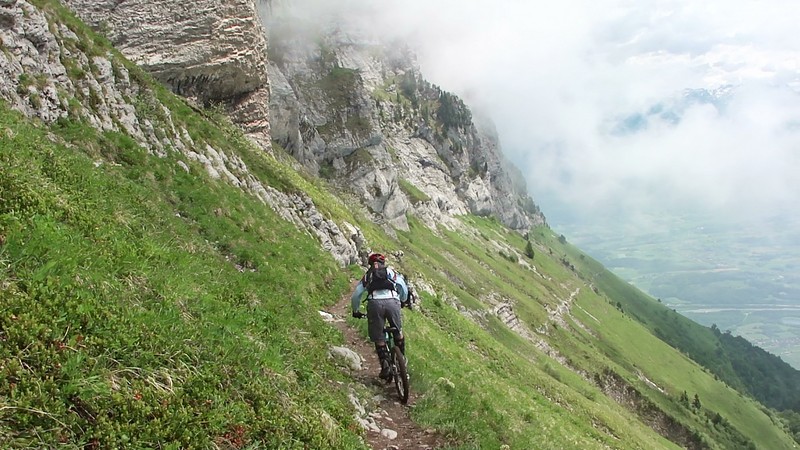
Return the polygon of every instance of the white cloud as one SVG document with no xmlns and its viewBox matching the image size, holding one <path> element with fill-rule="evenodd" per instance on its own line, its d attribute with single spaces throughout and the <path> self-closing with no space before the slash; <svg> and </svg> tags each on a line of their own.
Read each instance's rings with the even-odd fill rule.
<svg viewBox="0 0 800 450">
<path fill-rule="evenodd" d="M 623 208 L 647 209 L 655 206 L 677 211 L 684 207 L 713 208 L 725 212 L 800 209 L 800 35 L 796 30 L 800 12 L 795 0 L 752 1 L 628 0 L 571 0 L 545 3 L 516 0 L 389 0 L 351 0 L 317 4 L 350 8 L 348 14 L 388 36 L 401 37 L 417 47 L 424 74 L 435 83 L 460 94 L 474 107 L 485 109 L 496 122 L 506 154 L 523 169 L 535 199 L 545 198 L 595 213 Z M 651 117 L 646 128 L 635 133 L 613 134 L 611 124 L 662 103 L 678 100 L 685 89 L 712 88 L 733 84 L 737 87 L 721 108 L 703 102 L 684 105 L 678 124 Z"/>
<path fill-rule="evenodd" d="M 495 119 L 507 154 L 523 168 L 535 197 L 540 191 L 563 202 L 594 210 L 612 210 L 608 206 L 716 208 L 723 212 L 800 209 L 800 94 L 800 35 L 795 30 L 800 14 L 795 2 L 715 1 L 568 1 L 544 7 L 521 1 L 414 1 L 392 2 L 391 21 L 381 26 L 408 32 L 420 48 L 423 71 L 441 86 L 463 94 L 474 105 L 486 108 Z M 646 110 L 659 103 L 680 97 L 685 89 L 713 89 L 730 84 L 737 87 L 720 110 L 708 103 L 688 106 L 677 124 L 651 120 L 646 130 L 620 136 L 610 134 L 608 123 Z"/>
</svg>

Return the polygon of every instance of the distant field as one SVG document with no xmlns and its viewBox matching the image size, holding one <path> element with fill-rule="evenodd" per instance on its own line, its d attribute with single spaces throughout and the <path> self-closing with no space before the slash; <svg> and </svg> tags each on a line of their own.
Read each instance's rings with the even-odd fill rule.
<svg viewBox="0 0 800 450">
<path fill-rule="evenodd" d="M 660 221 L 657 227 L 643 227 L 634 231 L 621 229 L 621 225 L 591 224 L 592 230 L 574 225 L 558 226 L 557 230 L 619 275 L 689 318 L 708 326 L 715 324 L 721 329 L 743 337 L 800 369 L 800 220 L 778 219 L 758 224 L 714 223 L 700 217 L 685 217 L 666 224 Z"/>
</svg>

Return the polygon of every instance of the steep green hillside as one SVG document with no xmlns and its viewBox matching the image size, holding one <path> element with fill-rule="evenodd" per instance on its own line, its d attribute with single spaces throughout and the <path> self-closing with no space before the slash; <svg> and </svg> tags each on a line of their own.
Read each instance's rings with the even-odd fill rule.
<svg viewBox="0 0 800 450">
<path fill-rule="evenodd" d="M 56 447 L 61 443 L 115 447 L 168 445 L 182 447 L 257 441 L 267 446 L 358 447 L 346 394 L 333 388 L 329 381 L 342 378 L 327 362 L 325 341 L 337 342 L 338 336 L 320 321 L 315 309 L 341 294 L 349 282 L 313 240 L 234 187 L 185 173 L 170 160 L 149 156 L 122 135 L 95 135 L 91 128 L 77 124 L 82 136 L 73 148 L 51 143 L 44 128 L 28 123 L 3 107 L 0 125 L 4 135 L 0 141 L 0 259 L 3 263 L 0 326 L 0 396 L 0 441 L 5 448 Z M 98 156 L 85 153 L 94 145 L 101 147 L 105 157 L 97 167 Z"/>
<path fill-rule="evenodd" d="M 525 408 L 535 408 L 537 394 L 566 408 L 573 419 L 585 414 L 594 427 L 619 438 L 622 442 L 633 442 L 637 427 L 616 415 L 620 404 L 630 413 L 679 445 L 692 448 L 791 448 L 792 444 L 786 435 L 775 427 L 779 420 L 758 404 L 719 382 L 705 370 L 652 335 L 649 331 L 617 309 L 612 298 L 597 292 L 572 269 L 573 265 L 560 251 L 563 246 L 548 228 L 534 230 L 530 235 L 536 253 L 532 261 L 523 258 L 526 241 L 517 234 L 506 230 L 492 220 L 473 218 L 465 222 L 468 227 L 458 233 L 441 230 L 442 236 L 435 236 L 422 227 L 416 227 L 403 239 L 407 262 L 445 290 L 457 294 L 458 303 L 467 307 L 460 316 L 440 299 L 431 299 L 427 313 L 436 317 L 436 326 L 456 336 L 463 334 L 464 313 L 478 321 L 489 334 L 493 345 L 500 345 L 509 356 L 509 363 L 492 363 L 493 370 L 479 377 L 484 384 L 506 386 L 502 380 L 512 379 L 516 385 L 530 383 L 522 392 L 537 393 L 522 402 L 523 409 L 515 410 L 516 403 L 495 394 L 483 384 L 470 380 L 464 388 L 470 392 L 467 398 L 478 398 L 504 412 L 501 417 L 526 416 Z M 499 301 L 513 305 L 513 312 L 534 338 L 527 341 L 498 322 L 497 307 L 484 306 Z M 584 448 L 592 445 L 587 442 L 574 443 L 563 441 L 552 448 Z M 529 434 L 524 440 L 546 448 L 553 439 L 551 435 L 541 442 Z M 543 424 L 537 412 L 526 431 L 532 433 Z M 520 371 L 510 361 L 532 362 L 533 368 Z M 462 356 L 444 357 L 436 353 L 430 361 L 463 360 Z M 543 356 L 537 348 L 548 348 L 553 358 Z M 440 311 L 451 312 L 445 321 L 439 318 Z M 516 424 L 510 423 L 502 429 L 515 429 Z M 437 408 L 448 402 L 436 399 Z M 696 394 L 699 406 L 691 405 Z M 454 412 L 454 417 L 470 417 Z M 469 335 L 470 344 L 478 339 Z M 565 423 L 559 423 L 559 427 L 569 429 Z M 619 403 L 605 404 L 615 398 Z M 513 398 L 525 398 L 515 392 Z M 446 372 L 433 372 L 446 377 Z M 540 344 L 544 338 L 550 344 Z"/>
<path fill-rule="evenodd" d="M 776 356 L 754 346 L 741 337 L 722 332 L 716 327 L 705 327 L 670 309 L 614 275 L 593 259 L 585 256 L 577 249 L 565 244 L 564 250 L 575 263 L 576 268 L 611 298 L 618 302 L 621 309 L 630 315 L 667 343 L 685 353 L 725 382 L 740 391 L 748 393 L 767 406 L 779 410 L 800 410 L 800 372 Z"/>
<path fill-rule="evenodd" d="M 215 179 L 200 161 L 170 147 L 161 157 L 147 152 L 127 133 L 98 130 L 74 113 L 48 126 L 0 106 L 0 448 L 366 448 L 349 394 L 368 399 L 372 394 L 335 366 L 326 353 L 330 345 L 343 343 L 341 334 L 317 314 L 348 293 L 350 277 L 358 267 L 340 268 L 314 237 L 282 218 L 260 199 L 223 177 Z M 533 229 L 528 240 L 490 218 L 462 217 L 460 227 L 431 230 L 410 217 L 410 231 L 388 233 L 363 217 L 360 206 L 340 200 L 319 181 L 299 175 L 278 148 L 273 155 L 260 152 L 223 118 L 190 106 L 130 67 L 143 87 L 135 101 L 140 119 L 163 122 L 162 103 L 177 127 L 185 128 L 197 150 L 208 146 L 241 159 L 250 178 L 285 193 L 304 193 L 331 220 L 359 225 L 371 248 L 404 254 L 393 261 L 417 287 L 423 299 L 418 310 L 406 313 L 409 359 L 415 402 L 410 414 L 416 421 L 445 435 L 453 448 L 719 448 L 792 448 L 793 442 L 773 413 L 725 385 L 616 307 L 617 294 L 594 286 L 575 266 L 580 264 L 548 228 Z M 46 3 L 51 22 L 67 21 L 82 36 L 92 35 L 53 2 Z M 91 101 L 76 93 L 62 92 L 73 104 Z M 92 45 L 97 53 L 110 51 L 100 39 Z M 529 241 L 535 257 L 523 256 Z M 364 322 L 350 322 L 365 334 Z"/>
</svg>

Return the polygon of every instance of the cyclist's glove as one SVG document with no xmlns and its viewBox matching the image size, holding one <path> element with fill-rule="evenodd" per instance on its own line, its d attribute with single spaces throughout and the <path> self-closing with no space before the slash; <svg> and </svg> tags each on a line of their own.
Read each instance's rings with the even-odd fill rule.
<svg viewBox="0 0 800 450">
<path fill-rule="evenodd" d="M 359 319 L 364 317 L 365 315 L 364 313 L 357 311 L 353 311 L 352 313 L 352 317 L 355 318 Z"/>
</svg>

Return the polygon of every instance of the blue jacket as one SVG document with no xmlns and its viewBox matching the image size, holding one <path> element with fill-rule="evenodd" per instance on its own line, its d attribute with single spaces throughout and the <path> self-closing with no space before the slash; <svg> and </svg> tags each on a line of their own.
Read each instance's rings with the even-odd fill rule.
<svg viewBox="0 0 800 450">
<path fill-rule="evenodd" d="M 393 298 L 398 299 L 402 302 L 407 300 L 408 290 L 404 277 L 390 267 L 386 269 L 389 277 L 394 277 L 396 291 L 388 290 L 377 290 L 372 293 L 370 298 L 377 299 L 384 299 Z M 359 280 L 351 297 L 351 303 L 353 312 L 359 312 L 361 303 L 364 294 L 368 292 L 362 282 L 363 278 Z"/>
</svg>

